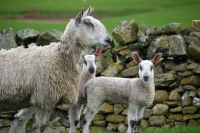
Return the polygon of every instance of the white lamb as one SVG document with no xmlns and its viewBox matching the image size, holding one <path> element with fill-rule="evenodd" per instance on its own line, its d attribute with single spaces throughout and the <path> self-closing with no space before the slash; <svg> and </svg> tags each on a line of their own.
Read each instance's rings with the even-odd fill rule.
<svg viewBox="0 0 200 133">
<path fill-rule="evenodd" d="M 105 27 L 100 21 L 96 19 L 89 15 L 89 9 L 83 14 L 83 10 L 77 15 L 75 19 L 71 19 L 67 25 L 65 30 L 61 38 L 61 42 L 55 43 L 51 43 L 50 45 L 41 47 L 33 46 L 26 49 L 22 47 L 17 48 L 9 50 L 0 50 L 0 111 L 17 110 L 33 106 L 36 111 L 37 133 L 43 132 L 43 126 L 48 118 L 48 112 L 55 108 L 55 106 L 61 103 L 71 104 L 75 104 L 78 99 L 78 88 L 79 68 L 78 64 L 83 52 L 89 48 L 98 46 L 105 47 L 109 46 L 112 40 Z M 25 133 L 25 130 L 20 129 L 20 133 Z M 33 110 L 29 108 L 30 112 Z"/>
<path fill-rule="evenodd" d="M 98 50 L 92 55 L 88 55 L 84 56 L 83 70 L 82 71 L 79 78 L 79 86 L 78 84 L 79 91 L 79 95 L 77 104 L 73 105 L 71 105 L 69 109 L 70 123 L 70 128 L 69 133 L 76 133 L 76 127 L 79 121 L 80 117 L 81 110 L 83 105 L 87 103 L 87 99 L 84 97 L 83 96 L 83 89 L 86 82 L 95 77 L 96 71 L 96 56 L 99 56 L 98 51 Z"/>
<path fill-rule="evenodd" d="M 138 65 L 139 69 L 139 77 L 141 78 L 132 78 L 134 79 L 111 77 L 97 77 L 93 78 L 86 83 L 85 86 L 85 95 L 87 98 L 87 105 L 80 119 L 81 127 L 80 126 L 81 133 L 88 133 L 89 131 L 89 125 L 92 119 L 104 102 L 119 103 L 128 105 L 128 133 L 138 133 L 139 131 L 139 125 L 141 120 L 143 116 L 143 112 L 145 107 L 153 102 L 155 93 L 154 80 L 154 69 L 153 71 L 154 64 L 158 63 L 162 55 L 163 54 L 156 54 L 154 58 L 151 61 L 147 60 L 142 60 L 137 53 L 133 52 L 132 55 L 133 58 Z"/>
</svg>

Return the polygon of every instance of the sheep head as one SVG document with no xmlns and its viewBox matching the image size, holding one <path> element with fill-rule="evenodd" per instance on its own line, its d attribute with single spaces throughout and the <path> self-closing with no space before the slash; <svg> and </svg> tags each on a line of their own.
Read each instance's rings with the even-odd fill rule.
<svg viewBox="0 0 200 133">
<path fill-rule="evenodd" d="M 76 34 L 75 36 L 79 42 L 86 46 L 87 47 L 91 47 L 93 48 L 97 46 L 101 46 L 103 48 L 107 47 L 112 43 L 112 39 L 104 25 L 98 20 L 91 16 L 90 15 L 91 8 L 89 7 L 84 13 L 83 9 L 79 12 L 75 19 Z"/>
<path fill-rule="evenodd" d="M 154 79 L 154 73 L 153 68 L 156 63 L 157 65 L 159 61 L 162 56 L 162 54 L 160 53 L 156 54 L 152 60 L 142 60 L 139 55 L 136 52 L 132 52 L 132 56 L 135 61 L 138 65 L 139 69 L 139 77 L 144 81 L 149 81 L 150 79 Z"/>
</svg>

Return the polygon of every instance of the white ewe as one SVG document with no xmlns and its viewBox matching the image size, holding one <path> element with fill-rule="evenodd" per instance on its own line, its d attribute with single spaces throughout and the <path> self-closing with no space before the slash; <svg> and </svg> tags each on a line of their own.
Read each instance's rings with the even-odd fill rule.
<svg viewBox="0 0 200 133">
<path fill-rule="evenodd" d="M 92 78 L 94 78 L 96 73 L 96 57 L 94 56 L 100 56 L 98 51 L 97 51 L 92 55 L 88 55 L 84 56 L 83 70 L 82 71 L 79 78 L 79 87 L 78 85 L 79 91 L 79 95 L 77 104 L 73 105 L 71 105 L 69 109 L 70 123 L 70 128 L 69 133 L 76 133 L 76 125 L 78 124 L 80 117 L 81 110 L 83 105 L 87 103 L 87 99 L 84 97 L 83 96 L 83 90 L 84 86 L 88 80 L 89 81 Z"/>
<path fill-rule="evenodd" d="M 79 68 L 78 63 L 84 51 L 89 47 L 93 47 L 98 46 L 105 47 L 109 46 L 112 40 L 107 31 L 104 25 L 98 20 L 89 15 L 89 9 L 83 13 L 83 10 L 77 15 L 75 19 L 71 19 L 69 23 L 68 23 L 59 43 L 51 43 L 50 45 L 41 47 L 33 46 L 26 49 L 22 47 L 17 48 L 9 50 L 0 50 L 0 111 L 16 110 L 26 108 L 31 106 L 35 106 L 36 110 L 36 117 L 38 132 L 42 132 L 43 128 L 44 121 L 46 121 L 46 117 L 47 112 L 55 108 L 59 103 L 74 104 L 78 101 L 78 88 Z"/>
<path fill-rule="evenodd" d="M 153 102 L 155 93 L 154 80 L 154 73 L 153 69 L 154 65 L 158 63 L 162 55 L 163 54 L 156 54 L 154 58 L 151 61 L 147 60 L 142 60 L 137 53 L 133 52 L 132 55 L 133 59 L 135 60 L 138 65 L 139 69 L 139 78 L 128 79 L 128 78 L 106 77 L 97 77 L 93 78 L 86 83 L 85 86 L 85 94 L 87 98 L 87 105 L 80 119 L 81 127 L 80 126 L 81 133 L 88 133 L 89 131 L 89 125 L 92 119 L 104 102 L 119 103 L 128 105 L 128 133 L 137 133 L 139 132 L 139 128 L 140 120 L 141 120 L 143 116 L 143 112 L 145 107 Z"/>
</svg>

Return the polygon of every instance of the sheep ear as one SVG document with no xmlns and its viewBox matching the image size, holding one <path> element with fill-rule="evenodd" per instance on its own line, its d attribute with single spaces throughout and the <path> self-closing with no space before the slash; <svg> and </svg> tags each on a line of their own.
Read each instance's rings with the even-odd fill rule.
<svg viewBox="0 0 200 133">
<path fill-rule="evenodd" d="M 83 13 L 83 17 L 90 16 L 91 11 L 90 13 L 91 10 L 91 7 L 90 7 Z"/>
<path fill-rule="evenodd" d="M 99 46 L 97 48 L 96 46 L 96 51 L 93 53 L 96 57 L 101 55 L 103 49 Z"/>
<path fill-rule="evenodd" d="M 151 61 L 152 61 L 154 65 L 157 65 L 158 64 L 161 57 L 162 57 L 162 53 L 157 53 Z"/>
<path fill-rule="evenodd" d="M 81 12 L 79 12 L 75 19 L 75 23 L 78 24 L 80 24 L 82 16 L 83 16 L 83 9 L 82 7 Z"/>
<path fill-rule="evenodd" d="M 132 57 L 135 61 L 138 65 L 142 60 L 139 55 L 135 52 L 132 52 Z"/>
</svg>

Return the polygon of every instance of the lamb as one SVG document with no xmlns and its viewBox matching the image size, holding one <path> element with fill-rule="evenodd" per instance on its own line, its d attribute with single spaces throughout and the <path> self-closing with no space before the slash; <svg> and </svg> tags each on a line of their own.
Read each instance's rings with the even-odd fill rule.
<svg viewBox="0 0 200 133">
<path fill-rule="evenodd" d="M 96 56 L 100 56 L 98 50 L 92 55 L 88 55 L 84 56 L 83 70 L 82 71 L 79 78 L 79 86 L 78 84 L 79 91 L 79 95 L 77 104 L 73 105 L 71 105 L 69 109 L 70 123 L 70 128 L 69 133 L 76 133 L 76 125 L 78 124 L 80 117 L 80 110 L 81 110 L 83 105 L 86 104 L 87 100 L 84 96 L 83 98 L 83 88 L 86 82 L 95 77 L 96 71 L 96 63 L 95 65 L 96 60 Z"/>
<path fill-rule="evenodd" d="M 75 19 L 71 19 L 67 25 L 60 42 L 56 43 L 51 43 L 50 45 L 41 47 L 42 46 L 32 46 L 26 49 L 22 47 L 14 48 L 10 50 L 0 50 L 0 111 L 4 111 L 17 110 L 30 107 L 35 106 L 36 111 L 37 131 L 38 133 L 43 132 L 43 125 L 47 118 L 45 117 L 48 112 L 55 108 L 59 103 L 74 104 L 78 101 L 78 87 L 79 68 L 78 64 L 83 54 L 88 48 L 92 48 L 97 46 L 101 46 L 102 48 L 110 46 L 112 40 L 105 27 L 100 21 L 96 19 L 89 15 L 90 11 L 90 7 L 85 13 L 82 9 Z"/>
<path fill-rule="evenodd" d="M 93 78 L 86 83 L 84 88 L 85 96 L 86 98 L 87 96 L 87 105 L 82 115 L 81 114 L 80 123 L 81 123 L 80 127 L 81 133 L 88 133 L 89 131 L 89 125 L 92 119 L 104 102 L 119 103 L 128 105 L 128 133 L 138 133 L 139 131 L 139 125 L 141 120 L 143 116 L 143 112 L 145 107 L 153 102 L 155 93 L 154 80 L 154 73 L 153 69 L 154 65 L 158 63 L 162 55 L 161 53 L 156 54 L 152 60 L 151 61 L 147 60 L 142 60 L 137 53 L 133 52 L 132 51 L 132 56 L 135 61 L 138 65 L 139 69 L 139 78 L 130 79 L 126 78 L 110 77 L 97 77 Z"/>
</svg>

